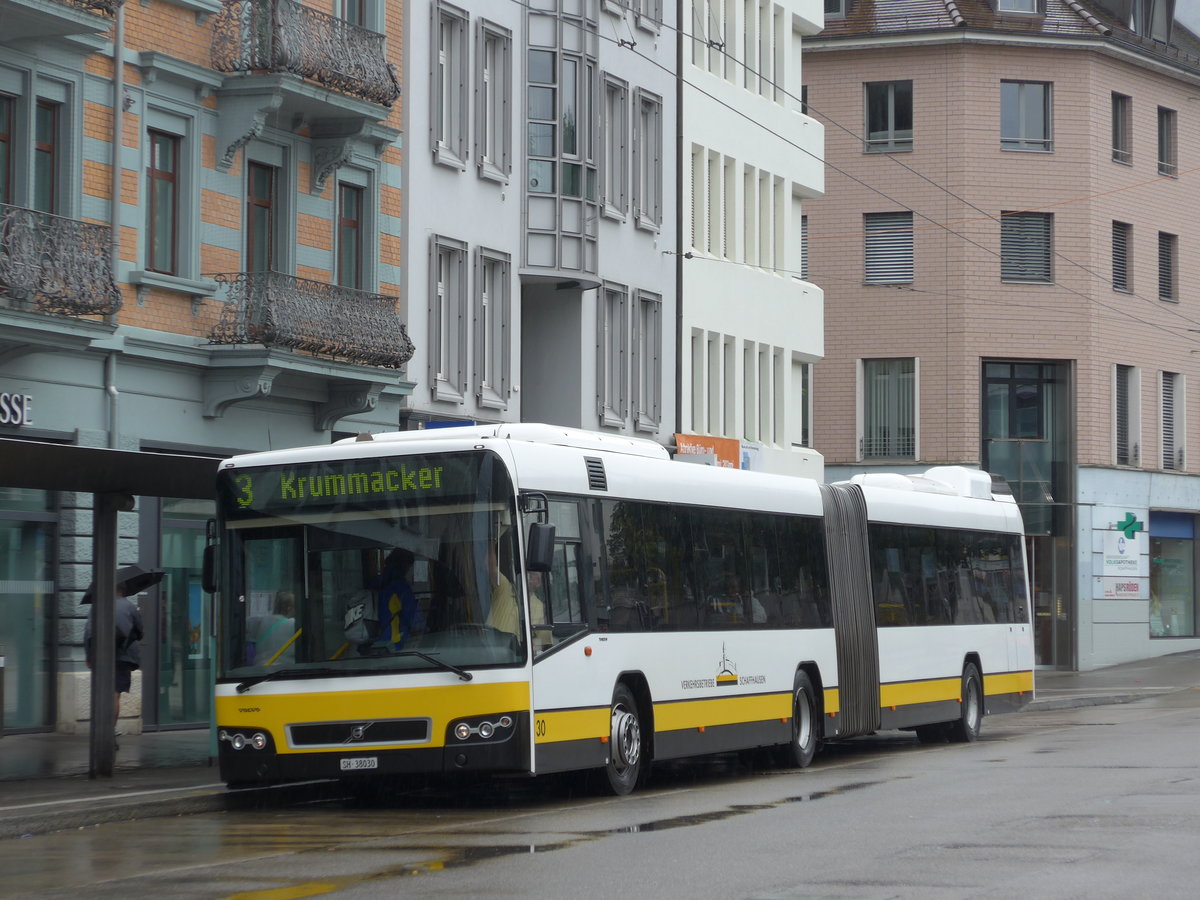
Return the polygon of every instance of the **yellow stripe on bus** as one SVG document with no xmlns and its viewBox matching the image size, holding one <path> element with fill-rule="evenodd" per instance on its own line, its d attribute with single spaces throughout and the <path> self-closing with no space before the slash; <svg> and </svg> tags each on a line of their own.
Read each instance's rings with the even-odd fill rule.
<svg viewBox="0 0 1200 900">
<path fill-rule="evenodd" d="M 560 710 L 549 712 L 540 712 L 535 714 L 535 743 L 545 744 L 577 740 L 598 740 L 609 735 L 611 729 L 610 720 L 610 710 L 607 706 L 582 709 Z"/>
<path fill-rule="evenodd" d="M 708 726 L 717 726 L 787 718 L 791 716 L 791 693 L 731 696 L 679 702 L 658 703 L 654 705 L 655 731 L 661 732 Z"/>
<path fill-rule="evenodd" d="M 990 696 L 995 695 L 1025 693 L 1032 693 L 1034 686 L 1034 675 L 1031 670 L 993 674 L 984 675 L 984 694 Z"/>
</svg>

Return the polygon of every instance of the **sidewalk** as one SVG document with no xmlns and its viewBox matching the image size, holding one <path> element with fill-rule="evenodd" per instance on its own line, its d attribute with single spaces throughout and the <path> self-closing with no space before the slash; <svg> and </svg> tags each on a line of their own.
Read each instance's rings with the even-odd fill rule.
<svg viewBox="0 0 1200 900">
<path fill-rule="evenodd" d="M 8 735 L 0 738 L 0 839 L 132 819 L 229 809 L 257 802 L 268 791 L 275 795 L 293 788 L 228 791 L 221 782 L 215 760 L 210 760 L 210 732 L 207 728 L 121 736 L 112 779 L 89 779 L 89 736 L 54 734 Z M 1200 688 L 1200 654 L 1198 650 L 1085 672 L 1037 671 L 1035 697 L 1029 708 L 1031 712 L 1130 702 L 1177 691 Z"/>
</svg>

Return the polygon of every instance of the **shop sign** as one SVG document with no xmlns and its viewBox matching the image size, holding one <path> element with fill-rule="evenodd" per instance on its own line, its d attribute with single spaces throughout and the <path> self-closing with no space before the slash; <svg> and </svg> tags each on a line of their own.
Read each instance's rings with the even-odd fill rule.
<svg viewBox="0 0 1200 900">
<path fill-rule="evenodd" d="M 742 443 L 737 439 L 676 433 L 676 455 L 681 457 L 694 456 L 706 456 L 714 459 L 716 466 L 736 469 L 741 468 L 742 458 Z"/>
<path fill-rule="evenodd" d="M 1141 524 L 1128 513 L 1126 521 L 1117 523 L 1116 530 L 1104 531 L 1103 536 L 1103 559 L 1101 575 L 1108 577 L 1127 578 L 1148 577 L 1148 559 L 1149 545 L 1148 536 Z"/>
<path fill-rule="evenodd" d="M 1144 579 L 1112 577 L 1104 577 L 1103 582 L 1103 599 L 1129 600 L 1143 599 L 1142 587 L 1145 583 Z"/>
<path fill-rule="evenodd" d="M 33 425 L 32 413 L 33 401 L 33 395 L 13 392 L 0 392 L 0 425 L 19 426 Z"/>
</svg>

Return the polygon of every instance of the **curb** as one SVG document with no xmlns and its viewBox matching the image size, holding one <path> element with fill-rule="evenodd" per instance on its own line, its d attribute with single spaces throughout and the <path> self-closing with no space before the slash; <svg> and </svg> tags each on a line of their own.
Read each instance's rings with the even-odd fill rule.
<svg viewBox="0 0 1200 900">
<path fill-rule="evenodd" d="M 284 785 L 231 789 L 220 783 L 182 788 L 152 789 L 132 792 L 111 797 L 83 797 L 18 804 L 0 808 L 0 839 L 29 837 L 59 831 L 84 828 L 142 819 L 285 805 L 301 801 L 326 800 L 344 797 L 344 792 L 336 781 L 311 781 Z"/>
</svg>

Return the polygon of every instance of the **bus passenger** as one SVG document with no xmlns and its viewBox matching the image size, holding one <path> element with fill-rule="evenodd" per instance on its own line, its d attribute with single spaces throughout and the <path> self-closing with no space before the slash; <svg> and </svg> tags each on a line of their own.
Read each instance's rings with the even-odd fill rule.
<svg viewBox="0 0 1200 900">
<path fill-rule="evenodd" d="M 490 594 L 490 606 L 486 624 L 495 629 L 511 633 L 515 636 L 519 634 L 520 618 L 512 582 L 499 570 L 497 545 L 489 541 L 487 549 L 487 560 Z"/>
<path fill-rule="evenodd" d="M 370 585 L 378 592 L 378 615 L 382 628 L 379 643 L 393 650 L 399 650 L 414 630 L 422 632 L 426 629 L 425 620 L 412 586 L 412 575 L 414 564 L 414 553 L 402 548 L 396 548 L 387 556 L 383 567 Z"/>
</svg>

